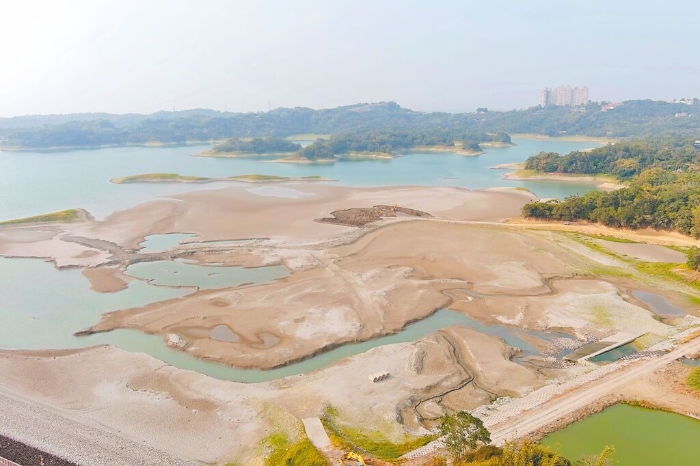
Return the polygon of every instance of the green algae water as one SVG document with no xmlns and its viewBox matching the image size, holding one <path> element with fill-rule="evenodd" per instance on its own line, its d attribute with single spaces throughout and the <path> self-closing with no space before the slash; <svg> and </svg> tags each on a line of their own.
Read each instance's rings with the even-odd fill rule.
<svg viewBox="0 0 700 466">
<path fill-rule="evenodd" d="M 558 447 L 561 453 L 571 461 L 600 453 L 606 445 L 613 445 L 616 450 L 612 464 L 623 466 L 693 466 L 700 464 L 700 420 L 673 413 L 620 404 L 611 407 L 582 421 L 577 422 L 562 430 L 546 436 L 541 443 L 549 446 Z"/>
</svg>

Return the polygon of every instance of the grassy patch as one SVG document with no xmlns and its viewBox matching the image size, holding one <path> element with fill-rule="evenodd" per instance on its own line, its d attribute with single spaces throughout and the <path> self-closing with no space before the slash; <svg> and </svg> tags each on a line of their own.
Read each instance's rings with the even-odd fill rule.
<svg viewBox="0 0 700 466">
<path fill-rule="evenodd" d="M 310 175 L 312 176 L 306 176 L 300 178 L 302 179 L 321 179 L 321 176 L 319 175 Z"/>
<path fill-rule="evenodd" d="M 323 454 L 317 449 L 313 445 L 308 438 L 292 444 L 286 434 L 277 432 L 264 440 L 264 445 L 269 452 L 265 462 L 265 466 L 327 466 L 329 463 Z"/>
<path fill-rule="evenodd" d="M 687 380 L 688 385 L 692 388 L 696 390 L 700 391 L 700 367 L 696 367 L 691 373 Z"/>
<path fill-rule="evenodd" d="M 437 438 L 437 435 L 432 435 L 415 438 L 406 437 L 404 441 L 400 443 L 394 443 L 385 438 L 381 432 L 377 431 L 367 431 L 339 425 L 336 420 L 335 410 L 328 410 L 326 415 L 322 420 L 324 426 L 332 442 L 335 446 L 345 451 L 357 451 L 371 455 L 384 460 L 394 460 L 410 451 L 423 446 Z"/>
<path fill-rule="evenodd" d="M 644 262 L 638 261 L 634 263 L 635 268 L 641 272 L 670 281 L 684 284 L 689 286 L 696 290 L 700 291 L 700 282 L 692 276 L 693 272 L 684 264 L 653 262 Z M 698 303 L 700 298 L 696 296 L 690 296 L 691 301 Z"/>
<path fill-rule="evenodd" d="M 181 182 L 204 181 L 210 180 L 209 178 L 193 176 L 185 176 L 174 173 L 149 173 L 145 174 L 135 175 L 112 179 L 111 182 L 119 184 L 123 183 L 142 182 Z"/>
<path fill-rule="evenodd" d="M 231 177 L 231 179 L 239 180 L 260 181 L 277 181 L 290 179 L 288 177 L 278 176 L 273 175 L 253 174 L 247 174 L 245 175 L 240 175 Z"/>
<path fill-rule="evenodd" d="M 77 209 L 69 209 L 63 211 L 52 213 L 28 217 L 16 219 L 0 222 L 0 225 L 10 225 L 32 223 L 63 222 L 70 222 L 79 220 L 79 214 Z"/>
<path fill-rule="evenodd" d="M 605 235 L 599 234 L 601 235 L 584 235 L 582 236 L 587 236 L 593 239 L 597 239 L 602 240 L 619 243 L 632 243 L 636 244 L 637 242 L 635 241 L 623 238 L 619 238 L 614 236 Z"/>
</svg>

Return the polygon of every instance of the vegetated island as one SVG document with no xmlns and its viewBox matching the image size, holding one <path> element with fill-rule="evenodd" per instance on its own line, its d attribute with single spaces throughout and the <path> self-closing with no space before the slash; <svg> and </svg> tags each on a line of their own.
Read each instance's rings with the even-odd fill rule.
<svg viewBox="0 0 700 466">
<path fill-rule="evenodd" d="M 90 221 L 94 219 L 86 210 L 78 208 L 76 209 L 69 209 L 57 212 L 21 218 L 4 221 L 0 222 L 0 226 L 53 223 L 66 223 Z"/>
<path fill-rule="evenodd" d="M 228 177 L 215 178 L 191 176 L 187 176 L 170 173 L 148 173 L 111 179 L 110 182 L 117 184 L 142 183 L 206 183 L 226 181 L 234 181 L 254 183 L 288 182 L 295 181 L 311 182 L 320 181 L 337 181 L 332 179 L 326 178 L 316 175 L 300 177 L 288 177 L 272 175 L 256 174 L 247 174 Z"/>
<path fill-rule="evenodd" d="M 578 174 L 594 176 L 603 175 L 612 176 L 620 181 L 628 183 L 626 187 L 610 192 L 590 192 L 582 196 L 571 196 L 562 201 L 554 200 L 526 204 L 521 211 L 524 217 L 548 220 L 571 221 L 583 220 L 614 227 L 637 229 L 649 227 L 658 230 L 674 231 L 700 239 L 700 150 L 688 139 L 666 138 L 612 144 L 586 152 L 576 151 L 564 156 L 554 153 L 541 153 L 528 159 L 523 168 L 540 173 Z"/>
<path fill-rule="evenodd" d="M 480 144 L 503 145 L 512 145 L 509 135 L 501 132 L 492 134 L 477 132 L 469 132 L 428 128 L 409 131 L 368 131 L 338 134 L 323 138 L 317 138 L 310 146 L 302 147 L 285 139 L 272 137 L 247 139 L 232 138 L 215 146 L 211 149 L 195 155 L 214 157 L 264 157 L 284 155 L 271 162 L 290 163 L 332 163 L 342 160 L 390 160 L 400 153 L 414 151 L 449 152 L 467 156 L 483 154 Z"/>
<path fill-rule="evenodd" d="M 276 137 L 252 138 L 245 139 L 233 137 L 216 145 L 209 150 L 196 154 L 196 156 L 219 157 L 247 157 L 260 156 L 283 155 L 298 152 L 302 147 L 298 144 L 283 138 Z"/>
<path fill-rule="evenodd" d="M 301 149 L 289 157 L 283 158 L 275 161 L 287 163 L 330 163 L 341 160 L 389 160 L 402 153 L 419 151 L 455 153 L 466 156 L 479 155 L 484 152 L 479 143 L 512 144 L 510 137 L 507 133 L 497 133 L 493 134 L 464 132 L 429 128 L 410 131 L 373 131 L 338 134 L 326 139 L 318 139 L 310 145 Z"/>
</svg>

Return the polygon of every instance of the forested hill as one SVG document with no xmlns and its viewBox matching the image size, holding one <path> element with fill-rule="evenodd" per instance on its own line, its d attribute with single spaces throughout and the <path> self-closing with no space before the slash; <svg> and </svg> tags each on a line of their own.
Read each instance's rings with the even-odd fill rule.
<svg viewBox="0 0 700 466">
<path fill-rule="evenodd" d="M 565 156 L 551 153 L 542 153 L 527 160 L 526 167 L 543 171 L 567 173 L 610 174 L 629 181 L 629 186 L 612 192 L 593 191 L 581 196 L 571 196 L 561 201 L 550 201 L 530 203 L 523 207 L 523 216 L 540 219 L 569 221 L 586 220 L 614 227 L 639 228 L 650 227 L 661 230 L 674 230 L 700 239 L 700 149 L 693 148 L 693 141 L 666 139 L 613 144 L 587 152 L 573 152 Z"/>
<path fill-rule="evenodd" d="M 33 148 L 138 144 L 155 142 L 166 143 L 179 143 L 268 136 L 283 137 L 298 134 L 335 134 L 372 131 L 441 131 L 478 134 L 509 133 L 536 133 L 554 136 L 577 135 L 638 138 L 653 135 L 684 135 L 690 137 L 700 137 L 700 101 L 694 100 L 694 105 L 649 101 L 627 101 L 613 109 L 605 111 L 602 105 L 593 103 L 585 107 L 534 107 L 529 109 L 498 112 L 484 109 L 471 113 L 423 113 L 403 108 L 392 102 L 351 105 L 332 109 L 282 108 L 260 113 L 236 113 L 207 110 L 192 110 L 177 112 L 160 112 L 149 115 L 76 114 L 72 115 L 32 116 L 0 119 L 0 146 L 7 148 Z"/>
<path fill-rule="evenodd" d="M 575 151 L 565 155 L 549 152 L 544 152 L 529 158 L 525 163 L 525 169 L 551 173 L 584 174 L 602 174 L 611 175 L 623 180 L 628 180 L 638 175 L 648 168 L 658 168 L 666 170 L 695 171 L 700 170 L 700 151 L 694 147 L 694 139 L 670 138 L 623 142 L 611 144 L 588 151 Z"/>
</svg>

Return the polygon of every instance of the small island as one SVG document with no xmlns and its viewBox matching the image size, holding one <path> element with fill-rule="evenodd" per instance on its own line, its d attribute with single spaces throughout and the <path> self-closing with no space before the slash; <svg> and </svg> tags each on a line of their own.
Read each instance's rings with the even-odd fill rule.
<svg viewBox="0 0 700 466">
<path fill-rule="evenodd" d="M 322 181 L 337 181 L 316 175 L 300 177 L 288 177 L 272 175 L 256 174 L 248 174 L 225 177 L 215 178 L 191 176 L 185 176 L 177 174 L 167 173 L 148 173 L 111 179 L 110 182 L 117 184 L 142 183 L 206 183 L 228 181 L 233 181 L 255 183 L 284 182 L 301 181 L 305 182 Z"/>
<path fill-rule="evenodd" d="M 68 223 L 89 221 L 93 219 L 91 215 L 86 210 L 78 208 L 79 209 L 69 209 L 57 212 L 9 220 L 0 222 L 0 226 L 19 225 L 46 223 Z"/>
<path fill-rule="evenodd" d="M 263 138 L 252 138 L 248 139 L 238 138 L 231 138 L 214 146 L 209 150 L 194 155 L 196 156 L 223 157 L 249 157 L 279 155 L 284 155 L 297 152 L 302 149 L 301 145 L 292 142 L 286 139 L 275 137 L 265 137 Z"/>
</svg>

